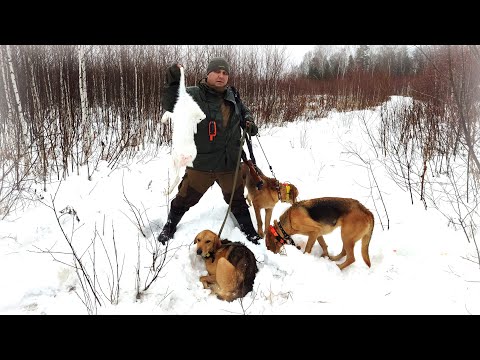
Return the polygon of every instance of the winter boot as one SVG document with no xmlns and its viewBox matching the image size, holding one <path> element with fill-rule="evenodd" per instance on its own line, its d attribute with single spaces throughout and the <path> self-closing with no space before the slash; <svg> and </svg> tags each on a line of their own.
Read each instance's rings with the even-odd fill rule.
<svg viewBox="0 0 480 360">
<path fill-rule="evenodd" d="M 167 221 L 157 239 L 163 245 L 165 245 L 168 240 L 172 239 L 176 230 L 177 225 L 185 213 L 176 211 L 172 208 L 171 208 Z"/>
<path fill-rule="evenodd" d="M 261 239 L 257 232 L 253 226 L 250 214 L 247 209 L 246 209 L 234 215 L 239 225 L 240 230 L 245 234 L 248 240 L 257 245 L 259 245 L 259 242 Z"/>
</svg>

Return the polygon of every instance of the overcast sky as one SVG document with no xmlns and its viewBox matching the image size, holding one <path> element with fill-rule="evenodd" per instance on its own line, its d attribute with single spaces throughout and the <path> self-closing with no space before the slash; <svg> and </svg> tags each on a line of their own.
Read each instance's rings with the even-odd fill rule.
<svg viewBox="0 0 480 360">
<path fill-rule="evenodd" d="M 287 47 L 291 56 L 291 58 L 297 66 L 301 61 L 302 61 L 304 54 L 311 50 L 316 46 L 314 45 L 287 45 Z"/>
</svg>

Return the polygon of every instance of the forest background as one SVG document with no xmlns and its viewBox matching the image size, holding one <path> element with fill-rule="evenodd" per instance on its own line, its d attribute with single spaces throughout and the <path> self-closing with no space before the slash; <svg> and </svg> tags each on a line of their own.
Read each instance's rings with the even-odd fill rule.
<svg viewBox="0 0 480 360">
<path fill-rule="evenodd" d="M 164 111 L 161 104 L 166 68 L 174 62 L 181 62 L 187 70 L 187 85 L 194 85 L 205 76 L 206 59 L 223 55 L 231 65 L 231 82 L 240 92 L 243 101 L 251 110 L 259 126 L 287 124 L 302 116 L 306 120 L 320 118 L 332 110 L 340 112 L 372 108 L 385 102 L 392 95 L 409 97 L 412 101 L 382 115 L 380 132 L 368 134 L 371 140 L 388 160 L 384 165 L 412 202 L 419 201 L 442 212 L 449 224 L 462 229 L 468 242 L 476 243 L 479 220 L 479 153 L 480 45 L 365 46 L 318 46 L 306 54 L 299 65 L 292 64 L 284 46 L 195 45 L 1 45 L 0 54 L 0 220 L 38 197 L 37 184 L 45 186 L 52 178 L 64 179 L 84 165 L 88 167 L 88 180 L 92 179 L 100 160 L 105 160 L 113 170 L 120 160 L 131 157 L 147 144 L 168 145 L 171 139 L 171 124 L 161 124 L 160 119 Z M 436 175 L 447 176 L 448 183 L 435 183 Z M 450 205 L 450 211 L 443 210 L 445 203 Z"/>
</svg>

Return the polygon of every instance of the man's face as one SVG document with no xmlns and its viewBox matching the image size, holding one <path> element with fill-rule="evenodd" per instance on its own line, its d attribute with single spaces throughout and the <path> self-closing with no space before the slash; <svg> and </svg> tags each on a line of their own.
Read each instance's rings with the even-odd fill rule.
<svg viewBox="0 0 480 360">
<path fill-rule="evenodd" d="M 228 82 L 229 76 L 229 74 L 224 70 L 219 69 L 221 70 L 211 71 L 207 76 L 207 84 L 215 88 L 222 88 L 226 86 Z"/>
</svg>

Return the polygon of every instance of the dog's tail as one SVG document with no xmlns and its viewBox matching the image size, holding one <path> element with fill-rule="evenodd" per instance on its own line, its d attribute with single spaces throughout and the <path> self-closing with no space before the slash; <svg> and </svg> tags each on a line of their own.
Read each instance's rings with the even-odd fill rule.
<svg viewBox="0 0 480 360">
<path fill-rule="evenodd" d="M 362 237 L 362 241 L 361 250 L 362 256 L 365 262 L 368 266 L 369 267 L 371 267 L 371 261 L 370 261 L 368 249 L 369 249 L 369 245 L 372 235 L 374 227 L 374 217 L 372 213 L 367 209 L 368 213 L 368 217 L 370 218 L 370 228 L 367 234 Z"/>
</svg>

